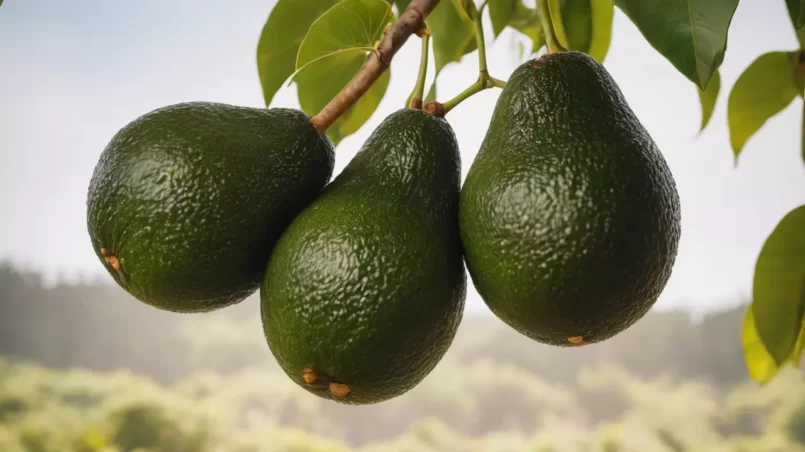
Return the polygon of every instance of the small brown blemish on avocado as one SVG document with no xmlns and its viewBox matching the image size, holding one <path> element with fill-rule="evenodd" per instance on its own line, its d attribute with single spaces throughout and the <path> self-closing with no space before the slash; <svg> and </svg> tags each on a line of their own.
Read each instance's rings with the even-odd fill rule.
<svg viewBox="0 0 805 452">
<path fill-rule="evenodd" d="M 533 60 L 532 67 L 539 69 L 546 65 L 549 61 L 556 58 L 558 54 L 556 53 L 550 53 L 542 56 Z"/>
<path fill-rule="evenodd" d="M 121 268 L 120 262 L 118 258 L 116 256 L 112 255 L 106 258 L 106 260 L 109 264 L 114 270 L 119 271 Z"/>
<path fill-rule="evenodd" d="M 583 341 L 583 337 L 581 336 L 575 336 L 568 338 L 568 342 L 575 345 L 581 344 Z"/>
<path fill-rule="evenodd" d="M 342 398 L 347 396 L 351 391 L 350 387 L 345 384 L 332 382 L 329 386 L 330 391 L 334 396 Z"/>
<path fill-rule="evenodd" d="M 108 257 L 110 253 L 108 249 L 106 248 L 101 248 L 100 251 L 101 255 Z"/>
<path fill-rule="evenodd" d="M 318 378 L 316 373 L 310 368 L 305 368 L 302 375 L 303 381 L 307 384 L 312 384 L 316 382 Z"/>
</svg>

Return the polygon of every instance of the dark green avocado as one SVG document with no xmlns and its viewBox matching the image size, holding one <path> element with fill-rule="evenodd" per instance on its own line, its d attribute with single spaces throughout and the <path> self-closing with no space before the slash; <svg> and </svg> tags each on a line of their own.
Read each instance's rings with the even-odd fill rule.
<svg viewBox="0 0 805 452">
<path fill-rule="evenodd" d="M 396 397 L 414 387 L 434 368 L 451 344 L 462 315 L 467 284 L 457 223 L 460 186 L 460 157 L 455 136 L 446 121 L 416 110 L 400 110 L 384 120 L 345 169 L 291 224 L 274 248 L 261 290 L 262 316 L 265 334 L 272 352 L 288 376 L 311 393 L 346 404 L 370 404 Z"/>
<path fill-rule="evenodd" d="M 242 300 L 258 288 L 273 246 L 287 225 L 316 196 L 331 177 L 334 161 L 333 144 L 311 125 L 309 117 L 300 111 L 288 109 L 260 109 L 199 102 L 174 105 L 153 111 L 132 122 L 117 133 L 101 155 L 90 184 L 87 205 L 88 228 L 94 251 L 118 284 L 139 300 L 161 309 L 179 312 L 198 312 L 214 310 Z"/>
<path fill-rule="evenodd" d="M 605 68 L 588 55 L 576 51 L 547 55 L 522 65 L 513 73 L 496 106 L 487 135 L 465 181 L 460 204 L 460 230 L 470 274 L 479 293 L 496 315 L 520 332 L 540 342 L 563 346 L 595 343 L 616 335 L 641 318 L 653 306 L 671 274 L 680 235 L 680 206 L 674 180 L 660 151 L 625 101 L 623 95 Z"/>
</svg>

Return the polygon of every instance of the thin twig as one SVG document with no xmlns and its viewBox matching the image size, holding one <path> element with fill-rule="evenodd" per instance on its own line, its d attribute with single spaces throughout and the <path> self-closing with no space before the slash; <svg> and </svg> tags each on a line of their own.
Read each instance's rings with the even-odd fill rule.
<svg viewBox="0 0 805 452">
<path fill-rule="evenodd" d="M 358 100 L 369 90 L 372 85 L 389 67 L 394 56 L 410 36 L 421 29 L 428 14 L 438 5 L 440 0 L 412 0 L 397 22 L 387 29 L 381 42 L 375 52 L 371 54 L 366 62 L 358 73 L 325 108 L 311 119 L 311 123 L 322 134 Z"/>
</svg>

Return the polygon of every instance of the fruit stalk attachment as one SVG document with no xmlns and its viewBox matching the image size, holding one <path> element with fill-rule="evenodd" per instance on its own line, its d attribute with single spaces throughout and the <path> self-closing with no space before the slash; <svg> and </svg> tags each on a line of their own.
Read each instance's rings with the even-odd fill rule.
<svg viewBox="0 0 805 452">
<path fill-rule="evenodd" d="M 422 109 L 423 104 L 424 92 L 427 74 L 429 58 L 429 54 L 430 32 L 424 27 L 416 33 L 421 39 L 422 48 L 421 51 L 421 58 L 419 72 L 415 87 L 412 93 L 409 105 L 410 108 L 418 109 Z"/>
<path fill-rule="evenodd" d="M 379 46 L 369 57 L 358 73 L 339 93 L 327 106 L 311 119 L 313 126 L 322 134 L 358 100 L 365 94 L 384 71 L 388 69 L 394 56 L 411 35 L 422 29 L 426 18 L 435 7 L 439 4 L 439 0 L 412 0 L 397 22 L 387 29 Z"/>
<path fill-rule="evenodd" d="M 481 91 L 495 87 L 502 88 L 506 86 L 506 83 L 489 75 L 488 71 L 485 44 L 485 39 L 482 20 L 483 14 L 483 10 L 487 4 L 485 1 L 478 9 L 471 2 L 468 13 L 469 12 L 473 21 L 474 30 L 479 57 L 479 76 L 476 82 L 457 96 L 444 104 L 440 104 L 437 102 L 430 102 L 425 107 L 425 111 L 436 116 L 443 116 L 458 105 L 465 100 Z"/>
<path fill-rule="evenodd" d="M 548 0 L 537 0 L 541 25 L 546 41 L 546 43 L 549 53 L 557 53 L 567 51 L 560 43 L 553 26 L 553 23 Z"/>
</svg>

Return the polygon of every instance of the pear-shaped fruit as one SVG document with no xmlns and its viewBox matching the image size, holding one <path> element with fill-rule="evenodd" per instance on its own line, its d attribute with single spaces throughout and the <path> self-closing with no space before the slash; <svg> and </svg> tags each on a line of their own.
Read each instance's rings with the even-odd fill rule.
<svg viewBox="0 0 805 452">
<path fill-rule="evenodd" d="M 653 306 L 670 276 L 680 236 L 680 206 L 674 180 L 660 151 L 625 101 L 617 85 L 603 66 L 584 53 L 567 52 L 545 56 L 522 65 L 514 72 L 499 99 L 487 135 L 466 180 L 461 196 L 460 227 L 469 272 L 478 291 L 493 312 L 516 330 L 542 343 L 570 346 L 598 342 L 619 333 L 641 318 Z"/>
<path fill-rule="evenodd" d="M 293 221 L 274 249 L 261 290 L 262 318 L 268 344 L 284 371 L 297 383 L 314 394 L 348 404 L 373 404 L 400 395 L 415 386 L 435 367 L 451 343 L 462 315 L 466 283 L 457 221 L 460 183 L 460 159 L 456 138 L 446 121 L 416 110 L 402 110 L 389 116 L 376 130 L 341 174 Z"/>
<path fill-rule="evenodd" d="M 319 134 L 305 114 L 297 110 L 245 108 L 213 103 L 186 103 L 158 109 L 139 118 L 119 131 L 103 152 L 94 172 L 88 195 L 88 228 L 95 252 L 117 283 L 141 301 L 162 309 L 179 312 L 210 311 L 242 300 L 258 288 L 273 246 L 286 226 L 320 191 L 331 177 L 334 162 L 333 147 L 329 139 Z"/>
</svg>

